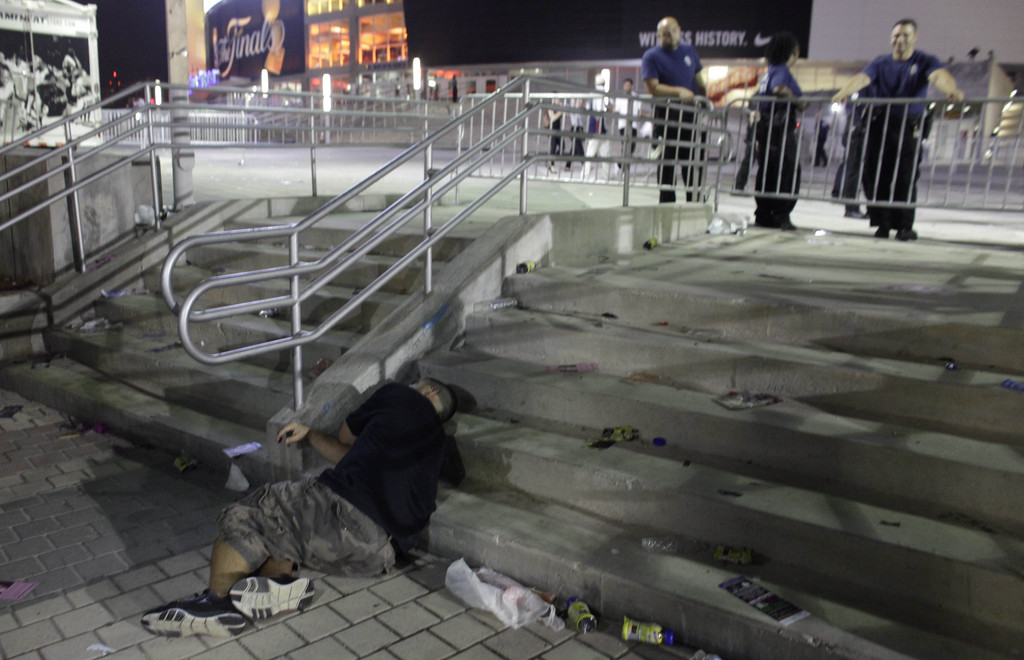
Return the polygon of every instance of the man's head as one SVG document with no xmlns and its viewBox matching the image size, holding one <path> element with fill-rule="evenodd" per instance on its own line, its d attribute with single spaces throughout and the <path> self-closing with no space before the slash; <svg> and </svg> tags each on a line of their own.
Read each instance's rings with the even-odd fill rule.
<svg viewBox="0 0 1024 660">
<path fill-rule="evenodd" d="M 906 60 L 913 54 L 915 45 L 917 38 L 917 23 L 912 19 L 907 18 L 897 21 L 894 25 L 891 32 L 891 42 L 894 60 Z"/>
<path fill-rule="evenodd" d="M 626 78 L 623 82 L 622 90 L 626 94 L 631 94 L 634 86 L 634 82 L 632 78 Z"/>
<path fill-rule="evenodd" d="M 411 386 L 428 399 L 433 405 L 442 423 L 448 421 L 454 414 L 458 402 L 452 389 L 440 382 L 432 379 L 421 379 Z"/>
<path fill-rule="evenodd" d="M 791 32 L 780 32 L 773 35 L 767 46 L 765 55 L 767 62 L 771 65 L 787 64 L 793 56 L 799 57 L 799 44 L 796 37 Z"/>
<path fill-rule="evenodd" d="M 675 51 L 678 47 L 681 40 L 681 29 L 677 20 L 673 17 L 665 17 L 657 24 L 657 31 L 659 42 L 662 48 L 668 51 Z"/>
</svg>

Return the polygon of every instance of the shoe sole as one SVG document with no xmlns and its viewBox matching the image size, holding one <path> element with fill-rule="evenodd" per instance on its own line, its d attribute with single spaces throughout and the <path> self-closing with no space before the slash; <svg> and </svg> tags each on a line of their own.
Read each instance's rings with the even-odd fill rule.
<svg viewBox="0 0 1024 660">
<path fill-rule="evenodd" d="M 236 583 L 230 592 L 230 597 L 235 607 L 243 614 L 254 621 L 260 621 L 281 613 L 305 610 L 312 602 L 314 593 L 312 582 L 306 578 L 299 578 L 287 584 L 281 584 L 268 578 L 260 577 L 248 577 Z"/>
<path fill-rule="evenodd" d="M 206 635 L 218 637 L 232 637 L 239 634 L 248 626 L 248 622 L 241 614 L 231 613 L 224 613 L 208 617 L 202 617 L 196 616 L 181 608 L 170 608 L 165 610 L 144 615 L 141 621 L 143 627 L 151 633 L 169 637 L 180 637 L 194 635 Z"/>
</svg>

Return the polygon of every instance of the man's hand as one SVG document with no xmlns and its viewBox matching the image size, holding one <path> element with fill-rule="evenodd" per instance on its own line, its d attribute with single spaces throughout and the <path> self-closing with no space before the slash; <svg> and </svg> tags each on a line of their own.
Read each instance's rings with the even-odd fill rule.
<svg viewBox="0 0 1024 660">
<path fill-rule="evenodd" d="M 302 441 L 309 435 L 310 428 L 298 422 L 291 422 L 282 427 L 276 437 L 278 443 L 284 442 L 288 446 Z"/>
<path fill-rule="evenodd" d="M 685 103 L 689 104 L 693 102 L 695 98 L 695 93 L 691 90 L 684 87 L 680 87 L 678 93 L 678 97 Z"/>
<path fill-rule="evenodd" d="M 958 88 L 951 91 L 948 95 L 948 100 L 959 103 L 963 101 L 965 97 L 963 92 Z"/>
</svg>

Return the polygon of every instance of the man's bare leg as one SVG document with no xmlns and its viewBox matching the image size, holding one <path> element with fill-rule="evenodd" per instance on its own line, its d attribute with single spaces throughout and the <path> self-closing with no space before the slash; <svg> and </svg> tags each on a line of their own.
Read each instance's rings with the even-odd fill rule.
<svg viewBox="0 0 1024 660">
<path fill-rule="evenodd" d="M 262 577 L 275 578 L 286 578 L 294 576 L 295 566 L 294 562 L 290 560 L 279 560 L 269 559 L 258 569 L 257 574 Z"/>
<path fill-rule="evenodd" d="M 245 559 L 227 543 L 218 538 L 214 543 L 211 556 L 209 590 L 220 597 L 227 597 L 232 587 L 239 581 L 250 575 L 251 571 Z"/>
</svg>

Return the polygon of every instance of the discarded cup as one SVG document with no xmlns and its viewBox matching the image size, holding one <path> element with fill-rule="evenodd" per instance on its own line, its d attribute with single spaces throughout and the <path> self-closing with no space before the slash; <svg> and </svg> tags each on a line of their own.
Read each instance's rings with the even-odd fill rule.
<svg viewBox="0 0 1024 660">
<path fill-rule="evenodd" d="M 581 632 L 586 633 L 593 632 L 596 628 L 596 618 L 590 611 L 588 606 L 577 597 L 573 597 L 567 600 L 567 619 L 571 627 Z"/>
<path fill-rule="evenodd" d="M 628 617 L 624 616 L 623 621 L 622 636 L 624 641 L 637 641 L 648 644 L 659 644 L 674 645 L 674 631 L 663 627 L 655 623 L 634 621 Z"/>
<path fill-rule="evenodd" d="M 748 565 L 753 563 L 753 552 L 748 548 L 735 548 L 718 544 L 715 549 L 713 555 L 714 559 L 725 562 L 743 565 Z"/>
<path fill-rule="evenodd" d="M 174 459 L 174 464 L 179 472 L 184 472 L 189 469 L 195 468 L 198 464 L 196 462 L 183 453 Z"/>
</svg>

